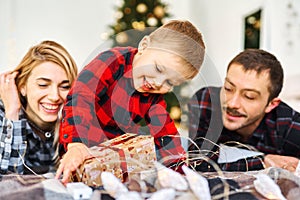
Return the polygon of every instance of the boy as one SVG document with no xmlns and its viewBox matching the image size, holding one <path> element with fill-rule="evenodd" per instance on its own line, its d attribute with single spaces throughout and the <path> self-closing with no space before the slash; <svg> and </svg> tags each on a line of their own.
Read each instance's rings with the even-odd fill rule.
<svg viewBox="0 0 300 200">
<path fill-rule="evenodd" d="M 173 86 L 179 85 L 185 81 L 191 79 L 197 74 L 204 59 L 205 46 L 200 32 L 188 21 L 173 20 L 162 26 L 140 41 L 138 49 L 130 47 L 117 47 L 100 54 L 83 69 L 68 96 L 63 112 L 63 119 L 60 132 L 60 142 L 66 152 L 57 171 L 57 178 L 63 173 L 62 183 L 66 183 L 71 173 L 90 156 L 87 147 L 97 145 L 105 140 L 114 138 L 127 132 L 136 133 L 150 132 L 154 139 L 157 155 L 157 159 L 167 165 L 175 164 L 185 159 L 185 153 L 181 145 L 178 132 L 166 109 L 166 104 L 163 99 L 163 95 L 171 90 Z M 146 121 L 146 126 L 138 125 L 142 120 Z"/>
</svg>

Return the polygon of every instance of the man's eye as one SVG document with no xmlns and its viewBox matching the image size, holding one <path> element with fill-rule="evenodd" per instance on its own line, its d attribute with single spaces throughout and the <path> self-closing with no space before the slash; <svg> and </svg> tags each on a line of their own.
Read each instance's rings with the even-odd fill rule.
<svg viewBox="0 0 300 200">
<path fill-rule="evenodd" d="M 229 91 L 228 92 L 232 91 L 232 89 L 228 87 L 224 87 L 225 91 Z"/>
<path fill-rule="evenodd" d="M 254 100 L 256 98 L 246 96 L 247 99 L 250 100 Z"/>
<path fill-rule="evenodd" d="M 249 100 L 254 100 L 256 98 L 254 97 L 249 95 L 245 95 L 245 99 L 246 98 Z"/>
</svg>

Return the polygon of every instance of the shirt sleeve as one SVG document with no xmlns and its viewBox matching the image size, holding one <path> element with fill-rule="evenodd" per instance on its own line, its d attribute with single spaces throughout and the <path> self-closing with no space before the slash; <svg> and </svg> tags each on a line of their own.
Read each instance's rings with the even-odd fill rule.
<svg viewBox="0 0 300 200">
<path fill-rule="evenodd" d="M 289 156 L 293 156 L 299 158 L 300 160 L 300 113 L 296 112 L 297 111 L 292 110 L 291 121 L 290 119 L 289 124 L 286 120 L 285 124 L 286 122 L 288 125 L 286 129 L 285 128 L 286 133 L 281 133 L 283 136 L 283 145 L 282 147 L 285 155 Z M 283 130 L 282 129 L 278 131 L 280 132 Z M 281 123 L 283 122 L 279 122 L 277 123 Z"/>
<path fill-rule="evenodd" d="M 184 149 L 182 146 L 180 136 L 176 127 L 173 120 L 170 118 L 169 114 L 166 109 L 166 104 L 162 95 L 157 102 L 152 104 L 148 114 L 149 116 L 150 133 L 154 138 L 157 155 L 157 159 L 168 166 L 179 164 L 177 165 L 183 164 L 180 162 L 186 159 L 186 154 Z"/>
<path fill-rule="evenodd" d="M 89 146 L 97 145 L 98 143 L 105 140 L 105 135 L 97 118 L 97 112 L 102 109 L 101 105 L 105 104 L 109 99 L 106 92 L 115 79 L 115 73 L 112 66 L 117 65 L 117 59 L 112 51 L 106 51 L 99 55 L 93 60 L 82 70 L 67 96 L 66 102 L 62 111 L 62 122 L 60 128 L 60 143 L 66 151 L 67 144 L 73 142 L 82 142 Z M 103 120 L 110 118 L 104 114 L 106 112 L 101 112 L 105 115 L 101 116 Z"/>
<path fill-rule="evenodd" d="M 248 171 L 259 170 L 264 169 L 263 155 L 251 157 L 243 158 L 245 159 L 240 159 L 234 162 L 223 163 L 219 163 L 217 162 L 219 157 L 219 150 L 217 146 L 215 146 L 211 153 L 209 153 L 204 157 L 204 155 L 201 156 L 205 159 L 198 159 L 191 162 L 189 163 L 193 166 L 194 166 L 197 171 L 206 172 L 213 172 L 221 170 L 224 171 Z"/>
<path fill-rule="evenodd" d="M 218 130 L 216 126 L 218 123 L 211 123 L 212 109 L 211 96 L 209 90 L 211 89 L 207 88 L 202 88 L 195 93 L 189 101 L 188 104 L 188 108 L 189 112 L 188 116 L 189 122 L 188 126 L 189 130 L 189 136 L 192 141 L 194 142 L 189 144 L 189 150 L 192 151 L 198 151 L 199 149 L 205 141 L 204 139 L 209 134 L 207 133 L 211 134 L 216 135 L 217 131 Z M 217 118 L 214 118 L 213 121 L 217 121 Z M 208 138 L 212 140 L 212 137 Z M 216 142 L 218 141 L 214 141 L 212 142 Z"/>
<path fill-rule="evenodd" d="M 22 159 L 24 159 L 24 157 L 26 149 L 26 141 L 25 141 L 22 133 L 26 130 L 26 124 L 21 122 L 23 121 L 22 120 L 18 120 L 14 121 L 8 119 L 4 117 L 5 113 L 1 103 L 0 118 L 0 163 L 1 173 L 5 173 L 9 170 L 13 172 L 22 173 L 23 171 L 23 166 Z"/>
</svg>

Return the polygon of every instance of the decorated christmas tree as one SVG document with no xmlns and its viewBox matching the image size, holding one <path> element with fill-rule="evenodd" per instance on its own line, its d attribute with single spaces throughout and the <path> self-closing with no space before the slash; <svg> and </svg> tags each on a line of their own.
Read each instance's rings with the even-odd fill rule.
<svg viewBox="0 0 300 200">
<path fill-rule="evenodd" d="M 170 15 L 167 11 L 167 5 L 159 0 L 124 0 L 122 5 L 118 8 L 116 8 L 116 23 L 110 26 L 111 30 L 112 29 L 110 37 L 114 42 L 114 46 L 132 46 L 137 47 L 138 43 L 143 36 L 148 34 L 152 32 L 156 28 L 160 26 L 164 23 L 165 18 L 169 17 Z"/>
</svg>

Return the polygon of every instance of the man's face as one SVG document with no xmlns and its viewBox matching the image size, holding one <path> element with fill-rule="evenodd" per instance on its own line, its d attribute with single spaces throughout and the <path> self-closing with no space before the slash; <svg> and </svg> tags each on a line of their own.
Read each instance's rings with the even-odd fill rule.
<svg viewBox="0 0 300 200">
<path fill-rule="evenodd" d="M 224 84 L 222 88 L 220 97 L 222 109 L 222 116 L 224 127 L 232 131 L 236 131 L 242 135 L 246 136 L 251 133 L 255 130 L 266 113 L 271 111 L 273 107 L 271 108 L 272 103 L 268 103 L 269 94 L 268 87 L 270 83 L 268 71 L 263 71 L 258 75 L 256 71 L 252 70 L 245 72 L 242 65 L 236 64 L 232 64 L 229 69 L 226 76 Z"/>
</svg>

